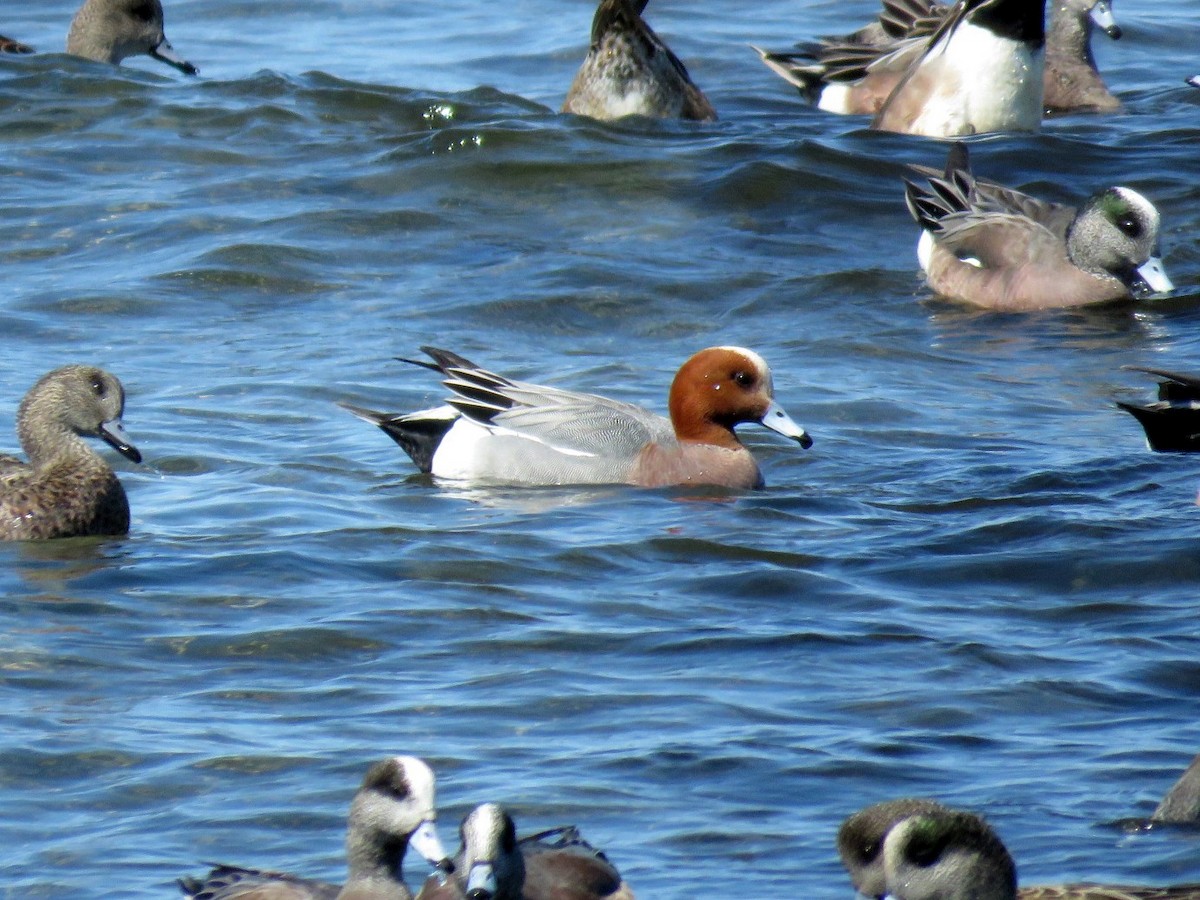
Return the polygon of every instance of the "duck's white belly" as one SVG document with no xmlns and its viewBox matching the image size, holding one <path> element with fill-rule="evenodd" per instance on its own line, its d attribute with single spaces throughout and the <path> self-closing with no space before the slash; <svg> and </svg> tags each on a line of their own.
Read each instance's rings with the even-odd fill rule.
<svg viewBox="0 0 1200 900">
<path fill-rule="evenodd" d="M 1043 112 L 1043 79 L 1044 49 L 1032 50 L 1021 42 L 999 37 L 989 30 L 964 22 L 954 32 L 938 56 L 927 57 L 923 65 L 936 66 L 935 88 L 913 126 L 912 133 L 941 137 L 999 131 L 1038 130 Z"/>
</svg>

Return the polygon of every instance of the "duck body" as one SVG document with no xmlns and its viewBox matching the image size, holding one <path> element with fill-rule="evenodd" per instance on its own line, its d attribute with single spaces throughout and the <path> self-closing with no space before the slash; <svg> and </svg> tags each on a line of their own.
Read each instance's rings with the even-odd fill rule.
<svg viewBox="0 0 1200 900">
<path fill-rule="evenodd" d="M 1045 27 L 1045 0 L 960 0 L 930 39 L 923 53 L 910 65 L 871 123 L 874 129 L 936 137 L 949 137 L 990 132 L 1038 130 L 1042 118 Z"/>
<path fill-rule="evenodd" d="M 115 376 L 93 366 L 71 365 L 46 373 L 26 394 L 17 411 L 17 432 L 29 462 L 10 456 L 0 456 L 0 540 L 27 540 L 94 535 L 122 535 L 129 531 L 130 513 L 126 493 L 112 468 L 84 442 L 85 437 L 100 437 L 133 462 L 141 462 L 141 456 L 123 431 L 124 388 Z"/>
<path fill-rule="evenodd" d="M 465 817 L 460 828 L 461 848 L 454 861 L 454 874 L 450 878 L 430 876 L 418 896 L 418 900 L 636 900 L 632 891 L 606 856 L 584 839 L 575 826 L 565 826 L 518 839 L 512 818 L 500 805 L 490 803 L 478 806 Z"/>
<path fill-rule="evenodd" d="M 567 826 L 520 839 L 518 846 L 522 853 L 525 867 L 524 900 L 635 900 L 632 891 L 606 855 L 588 842 L 575 826 Z"/>
<path fill-rule="evenodd" d="M 370 767 L 350 806 L 346 841 L 348 876 L 343 886 L 286 873 L 218 864 L 203 878 L 183 877 L 177 883 L 187 900 L 412 900 L 412 893 L 401 877 L 404 858 L 409 845 L 436 867 L 446 869 L 451 865 L 435 831 L 434 774 L 422 760 L 408 755 L 384 759 Z"/>
<path fill-rule="evenodd" d="M 1158 249 L 1159 215 L 1152 203 L 1131 188 L 1113 187 L 1097 193 L 1080 209 L 1045 202 L 1006 187 L 976 180 L 971 173 L 966 146 L 960 143 L 951 150 L 944 175 L 930 175 L 928 189 L 906 180 L 906 204 L 922 230 L 917 255 L 930 287 L 943 296 L 990 309 L 1016 311 L 1106 303 L 1170 291 L 1174 288 L 1163 268 Z"/>
<path fill-rule="evenodd" d="M 1133 367 L 1137 370 L 1160 377 L 1157 402 L 1139 404 L 1117 401 L 1117 405 L 1135 417 L 1143 427 L 1149 447 L 1158 452 L 1200 452 L 1200 378 L 1193 376 L 1156 369 Z M 1200 793 L 1200 786 L 1195 790 Z"/>
<path fill-rule="evenodd" d="M 758 50 L 765 64 L 791 84 L 799 88 L 806 99 L 823 110 L 843 114 L 876 115 L 917 57 L 954 11 L 954 6 L 928 0 L 885 0 L 879 19 L 848 35 L 803 44 L 798 51 L 776 53 Z M 1091 48 L 1091 37 L 1097 28 L 1114 40 L 1122 37 L 1108 0 L 1050 0 L 1043 66 L 1043 108 L 1046 113 L 1117 111 L 1122 104 L 1108 89 L 1098 71 Z"/>
<path fill-rule="evenodd" d="M 684 65 L 641 17 L 648 0 L 601 0 L 593 20 L 589 50 L 568 91 L 562 111 L 602 120 L 611 120 L 631 115 L 704 121 L 713 121 L 718 117 L 710 102 L 692 81 Z"/>
<path fill-rule="evenodd" d="M 629 403 L 507 379 L 449 351 L 423 346 L 433 363 L 404 360 L 441 372 L 453 395 L 446 406 L 410 414 L 389 414 L 342 403 L 349 411 L 381 428 L 406 451 L 422 471 L 444 479 L 474 483 L 518 485 L 629 484 L 652 487 L 680 484 L 710 484 L 738 488 L 760 488 L 763 478 L 755 460 L 733 432 L 734 425 L 754 420 L 809 447 L 812 439 L 774 402 L 770 370 L 760 356 L 743 348 L 710 348 L 692 356 L 677 373 L 670 392 L 670 419 Z"/>
</svg>

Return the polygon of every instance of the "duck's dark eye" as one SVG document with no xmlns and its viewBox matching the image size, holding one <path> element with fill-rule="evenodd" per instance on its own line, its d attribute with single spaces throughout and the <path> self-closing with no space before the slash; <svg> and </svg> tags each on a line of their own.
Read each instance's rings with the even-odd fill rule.
<svg viewBox="0 0 1200 900">
<path fill-rule="evenodd" d="M 925 833 L 916 833 L 905 849 L 904 855 L 910 862 L 919 867 L 924 868 L 931 866 L 939 861 L 946 847 L 946 835 L 937 832 Z"/>
<path fill-rule="evenodd" d="M 1143 233 L 1143 228 L 1141 222 L 1135 217 L 1131 215 L 1123 215 L 1118 218 L 1116 222 L 1118 229 L 1131 238 L 1140 238 Z"/>
<path fill-rule="evenodd" d="M 938 848 L 925 844 L 911 848 L 908 855 L 911 862 L 922 869 L 930 866 L 937 862 L 939 855 Z"/>
<path fill-rule="evenodd" d="M 377 786 L 381 793 L 401 801 L 407 800 L 411 795 L 411 789 L 407 780 L 401 772 L 395 772 L 390 777 L 380 780 Z"/>
<path fill-rule="evenodd" d="M 91 387 L 98 398 L 105 398 L 107 391 L 107 387 L 102 378 L 97 377 L 93 377 L 91 381 Z"/>
<path fill-rule="evenodd" d="M 747 388 L 753 386 L 756 380 L 753 374 L 744 370 L 739 370 L 733 374 L 733 379 L 740 387 Z"/>
<path fill-rule="evenodd" d="M 155 11 L 153 3 L 149 2 L 142 2 L 134 5 L 130 11 L 132 16 L 143 22 L 149 22 L 153 20 Z"/>
</svg>

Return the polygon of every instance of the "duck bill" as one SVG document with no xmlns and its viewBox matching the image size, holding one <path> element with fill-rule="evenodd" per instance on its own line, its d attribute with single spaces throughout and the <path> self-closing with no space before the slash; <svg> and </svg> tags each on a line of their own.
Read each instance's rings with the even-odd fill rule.
<svg viewBox="0 0 1200 900">
<path fill-rule="evenodd" d="M 489 900 L 496 894 L 497 884 L 494 868 L 490 862 L 478 862 L 471 867 L 466 886 L 466 897 L 470 900 Z"/>
<path fill-rule="evenodd" d="M 780 405 L 772 399 L 769 404 L 767 409 L 760 421 L 762 425 L 784 436 L 797 441 L 803 448 L 807 449 L 812 446 L 813 441 L 804 429 L 796 423 Z"/>
<path fill-rule="evenodd" d="M 425 819 L 410 836 L 410 846 L 432 865 L 443 872 L 453 872 L 454 867 L 445 850 L 436 831 L 435 823 L 429 819 Z"/>
<path fill-rule="evenodd" d="M 1133 280 L 1130 286 L 1135 296 L 1141 297 L 1153 294 L 1167 293 L 1174 290 L 1174 285 L 1166 273 L 1161 258 L 1157 256 L 1153 256 L 1135 270 Z"/>
<path fill-rule="evenodd" d="M 140 452 L 132 443 L 124 431 L 122 422 L 117 418 L 100 424 L 99 433 L 102 439 L 125 457 L 135 463 L 139 463 L 143 460 Z"/>
<path fill-rule="evenodd" d="M 149 51 L 150 56 L 175 68 L 188 75 L 198 75 L 199 71 L 197 67 L 177 55 L 168 41 L 164 38 L 157 46 Z"/>
<path fill-rule="evenodd" d="M 1099 0 L 1090 12 L 1089 17 L 1096 26 L 1103 30 L 1108 37 L 1114 40 L 1121 39 L 1122 31 L 1115 19 L 1110 3 L 1106 0 Z"/>
</svg>

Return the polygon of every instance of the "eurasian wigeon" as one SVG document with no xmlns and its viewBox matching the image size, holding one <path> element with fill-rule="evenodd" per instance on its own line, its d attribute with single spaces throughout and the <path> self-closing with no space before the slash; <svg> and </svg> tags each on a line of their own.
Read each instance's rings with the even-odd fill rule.
<svg viewBox="0 0 1200 900">
<path fill-rule="evenodd" d="M 483 369 L 455 353 L 430 347 L 421 348 L 435 363 L 402 360 L 444 373 L 444 384 L 455 394 L 444 407 L 407 414 L 384 413 L 342 403 L 350 412 L 380 427 L 410 455 L 421 471 L 442 478 L 481 483 L 521 485 L 632 484 L 650 487 L 685 484 L 703 484 L 756 489 L 764 484 L 758 465 L 733 430 L 738 423 L 757 422 L 809 448 L 811 439 L 774 400 L 771 371 L 760 355 L 740 347 L 715 347 L 700 351 L 685 362 L 675 377 L 669 393 L 670 420 L 633 404 L 511 380 Z"/>
<path fill-rule="evenodd" d="M 849 35 L 824 39 L 789 52 L 769 52 L 755 48 L 769 68 L 800 90 L 807 100 L 823 110 L 844 114 L 876 115 L 911 63 L 954 8 L 931 0 L 884 0 L 884 8 L 877 20 Z M 1120 103 L 1109 91 L 1096 67 L 1089 40 L 1096 26 L 1114 40 L 1122 36 L 1108 0 L 1053 0 L 1046 35 L 1043 80 L 1043 106 L 1046 112 L 1109 111 L 1120 108 Z"/>
<path fill-rule="evenodd" d="M 971 173 L 966 146 L 958 142 L 951 150 L 944 176 L 929 175 L 928 190 L 906 180 L 905 199 L 911 213 L 922 229 L 917 255 L 930 287 L 942 296 L 991 309 L 1017 311 L 1102 303 L 1174 290 L 1158 256 L 1159 213 L 1145 197 L 1127 187 L 1110 187 L 1092 196 L 1081 209 L 1047 203 L 1011 189 L 976 180 Z"/>
<path fill-rule="evenodd" d="M 1117 405 L 1134 416 L 1143 427 L 1149 447 L 1153 450 L 1163 452 L 1200 452 L 1200 378 L 1153 368 L 1127 367 L 1160 377 L 1157 402 L 1139 404 L 1117 401 Z"/>
<path fill-rule="evenodd" d="M 574 827 L 561 828 L 517 840 L 515 826 L 511 817 L 499 804 L 487 803 L 476 807 L 464 818 L 460 828 L 461 848 L 454 861 L 454 877 L 430 876 L 418 895 L 418 900 L 460 900 L 464 898 L 487 900 L 634 900 L 634 894 L 605 855 L 583 839 Z"/>
<path fill-rule="evenodd" d="M 944 808 L 914 814 L 893 825 L 882 840 L 887 895 L 895 900 L 1169 900 L 1200 900 L 1200 884 L 1185 884 L 1162 887 L 1081 883 L 1018 887 L 1016 866 L 1003 842 L 983 819 L 973 813 Z"/>
<path fill-rule="evenodd" d="M 42 539 L 88 535 L 116 535 L 128 533 L 130 521 L 129 503 L 122 485 L 108 463 L 90 448 L 83 437 L 99 437 L 136 464 L 142 457 L 123 431 L 124 388 L 115 376 L 94 366 L 68 365 L 45 374 L 26 394 L 17 411 L 17 433 L 29 463 L 8 455 L 0 456 L 0 540 Z"/>
<path fill-rule="evenodd" d="M 433 865 L 448 871 L 452 865 L 436 832 L 434 774 L 422 760 L 411 756 L 398 756 L 379 761 L 369 769 L 350 806 L 346 843 L 348 877 L 344 887 L 295 875 L 230 866 L 217 866 L 202 879 L 186 877 L 177 881 L 185 897 L 191 900 L 412 900 L 413 895 L 403 880 L 402 866 L 406 850 L 410 845 Z"/>
<path fill-rule="evenodd" d="M 198 68 L 176 55 L 164 32 L 163 9 L 160 0 L 87 0 L 73 18 L 68 35 L 66 49 L 68 54 L 100 62 L 118 64 L 127 57 L 144 54 L 170 65 L 189 75 L 198 75 Z"/>
<path fill-rule="evenodd" d="M 705 121 L 713 121 L 718 117 L 710 102 L 693 82 L 683 64 L 640 16 L 649 0 L 601 0 L 593 19 L 589 50 L 568 91 L 562 111 L 608 121 L 630 115 Z"/>
</svg>

